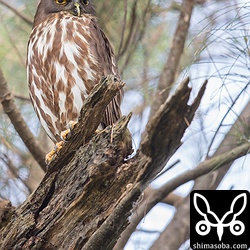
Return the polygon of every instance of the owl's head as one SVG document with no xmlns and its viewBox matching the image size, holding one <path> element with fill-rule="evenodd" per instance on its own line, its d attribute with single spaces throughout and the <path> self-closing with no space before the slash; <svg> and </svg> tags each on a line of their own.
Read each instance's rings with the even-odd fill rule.
<svg viewBox="0 0 250 250">
<path fill-rule="evenodd" d="M 92 0 L 41 0 L 38 6 L 37 11 L 35 17 L 34 25 L 35 25 L 46 19 L 49 14 L 64 11 L 68 12 L 73 15 L 77 16 L 81 16 L 83 14 L 90 14 L 95 15 L 95 10 L 93 5 Z"/>
</svg>

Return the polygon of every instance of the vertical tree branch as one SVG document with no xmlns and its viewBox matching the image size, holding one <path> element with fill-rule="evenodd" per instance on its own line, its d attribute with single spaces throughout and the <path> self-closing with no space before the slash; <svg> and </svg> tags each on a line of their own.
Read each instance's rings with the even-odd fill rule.
<svg viewBox="0 0 250 250">
<path fill-rule="evenodd" d="M 43 170 L 46 171 L 45 154 L 45 153 L 41 146 L 31 132 L 24 120 L 20 112 L 16 106 L 14 100 L 14 98 L 9 89 L 7 85 L 7 83 L 3 75 L 3 73 L 1 69 L 0 70 L 0 100 L 2 104 L 5 113 L 7 114 L 16 130 L 19 135 L 22 139 L 26 146 L 29 150 L 35 159 Z"/>
<path fill-rule="evenodd" d="M 168 96 L 171 88 L 175 80 L 176 73 L 178 68 L 181 57 L 183 53 L 185 43 L 190 23 L 193 8 L 195 0 L 184 0 L 181 6 L 181 11 L 176 31 L 173 38 L 171 46 L 169 55 L 166 62 L 162 73 L 160 77 L 157 89 L 151 111 L 151 116 L 155 114 L 158 109 L 159 109 L 160 105 L 164 103 Z"/>
</svg>

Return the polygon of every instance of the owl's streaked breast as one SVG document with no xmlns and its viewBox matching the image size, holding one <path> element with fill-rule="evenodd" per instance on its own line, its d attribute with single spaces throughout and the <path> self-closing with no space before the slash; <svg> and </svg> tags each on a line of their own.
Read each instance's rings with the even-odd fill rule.
<svg viewBox="0 0 250 250">
<path fill-rule="evenodd" d="M 28 46 L 27 69 L 29 86 L 31 99 L 35 110 L 43 126 L 47 133 L 54 142 L 60 140 L 60 132 L 66 129 L 66 125 L 72 120 L 77 120 L 84 100 L 96 83 L 100 80 L 101 76 L 100 67 L 94 54 L 92 53 L 90 23 L 92 19 L 88 16 L 79 18 L 63 13 L 57 13 L 52 15 L 45 21 L 41 23 L 32 30 Z"/>
</svg>

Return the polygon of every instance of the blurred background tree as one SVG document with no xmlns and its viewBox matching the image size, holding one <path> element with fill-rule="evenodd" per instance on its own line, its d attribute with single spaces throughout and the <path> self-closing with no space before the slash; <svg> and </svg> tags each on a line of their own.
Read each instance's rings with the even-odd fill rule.
<svg viewBox="0 0 250 250">
<path fill-rule="evenodd" d="M 171 94 L 185 76 L 190 75 L 193 90 L 196 94 L 205 79 L 209 79 L 209 84 L 201 105 L 193 122 L 183 138 L 183 144 L 169 163 L 169 165 L 176 163 L 172 169 L 163 174 L 153 182 L 145 195 L 162 186 L 188 169 L 192 169 L 208 157 L 212 156 L 216 151 L 241 112 L 249 101 L 249 29 L 250 17 L 249 13 L 250 5 L 248 1 L 236 0 L 197 0 L 191 22 L 189 32 L 178 70 L 175 74 L 176 80 L 170 90 Z M 122 108 L 124 115 L 133 110 L 133 116 L 129 127 L 134 139 L 134 149 L 138 147 L 149 116 L 158 82 L 171 47 L 171 43 L 178 20 L 181 1 L 141 0 L 119 0 L 101 1 L 95 0 L 95 6 L 100 25 L 113 45 L 116 53 L 120 71 L 126 84 L 125 89 L 125 94 Z M 25 0 L 15 1 L 11 0 L 7 1 L 0 0 L 0 65 L 8 82 L 17 104 L 25 120 L 47 152 L 52 146 L 40 125 L 29 100 L 25 67 L 27 42 L 32 26 L 32 22 L 38 1 Z M 44 173 L 32 157 L 13 127 L 0 105 L 0 199 L 10 199 L 15 206 L 21 204 L 26 198 L 38 185 Z M 172 197 L 155 206 L 139 225 L 127 244 L 126 249 L 148 249 L 167 227 L 173 214 L 177 212 L 177 208 L 192 189 L 194 182 L 190 182 L 177 189 Z M 236 162 L 221 183 L 220 188 L 227 189 L 249 189 L 249 157 L 246 156 Z M 235 145 L 249 140 L 249 122 L 245 117 L 239 121 L 245 129 L 233 130 Z M 189 237 L 184 236 L 180 239 L 178 247 L 187 248 L 188 242 L 184 243 Z M 225 171 L 218 184 L 227 172 Z"/>
</svg>

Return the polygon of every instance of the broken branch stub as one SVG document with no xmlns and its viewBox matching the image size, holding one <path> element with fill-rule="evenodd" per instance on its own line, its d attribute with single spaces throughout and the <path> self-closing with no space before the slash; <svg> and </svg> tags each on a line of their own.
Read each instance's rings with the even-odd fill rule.
<svg viewBox="0 0 250 250">
<path fill-rule="evenodd" d="M 189 78 L 187 78 L 182 82 L 181 82 L 175 93 L 162 104 L 157 113 L 152 117 L 147 126 L 147 133 L 140 146 L 142 154 L 150 158 L 150 162 L 146 163 L 146 167 L 143 169 L 140 177 L 143 182 L 150 182 L 163 168 L 170 158 L 181 145 L 181 139 L 188 125 L 192 120 L 201 100 L 206 88 L 207 81 L 205 81 L 196 98 L 190 106 L 187 104 L 190 97 L 191 90 L 188 86 Z"/>
<path fill-rule="evenodd" d="M 124 85 L 124 82 L 114 80 L 114 76 L 110 75 L 101 80 L 99 84 L 96 85 L 89 95 L 85 100 L 80 115 L 78 123 L 74 127 L 71 132 L 71 138 L 63 146 L 59 151 L 56 157 L 52 159 L 49 165 L 48 169 L 50 172 L 57 168 L 59 168 L 68 163 L 73 157 L 77 149 L 84 144 L 88 142 L 93 135 L 96 130 L 101 122 L 102 117 L 105 110 L 107 106 L 117 93 Z"/>
</svg>

